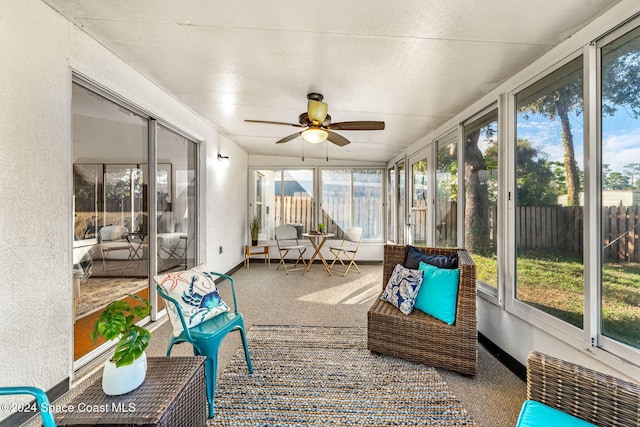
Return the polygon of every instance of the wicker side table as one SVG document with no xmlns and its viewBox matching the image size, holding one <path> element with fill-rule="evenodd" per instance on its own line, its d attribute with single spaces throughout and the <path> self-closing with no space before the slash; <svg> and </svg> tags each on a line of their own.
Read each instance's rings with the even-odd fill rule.
<svg viewBox="0 0 640 427">
<path fill-rule="evenodd" d="M 205 357 L 149 357 L 146 378 L 139 388 L 129 393 L 119 396 L 108 396 L 102 390 L 101 377 L 75 397 L 62 408 L 53 407 L 55 419 L 58 426 L 187 426 L 205 426 L 207 411 L 205 376 Z"/>
</svg>

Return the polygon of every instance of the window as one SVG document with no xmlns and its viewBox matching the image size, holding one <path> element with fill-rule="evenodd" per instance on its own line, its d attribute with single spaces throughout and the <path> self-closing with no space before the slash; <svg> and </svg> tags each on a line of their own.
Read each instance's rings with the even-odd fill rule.
<svg viewBox="0 0 640 427">
<path fill-rule="evenodd" d="M 397 213 L 397 223 L 396 221 L 397 229 L 397 244 L 404 245 L 405 243 L 406 219 L 406 197 L 405 190 L 406 186 L 405 181 L 406 181 L 405 174 L 405 163 L 404 160 L 396 164 L 398 172 L 397 177 L 397 189 L 396 193 Z"/>
<path fill-rule="evenodd" d="M 383 171 L 379 169 L 356 169 L 321 169 L 322 215 L 321 222 L 325 224 L 326 231 L 334 234 L 341 239 L 343 231 L 350 226 L 358 226 L 364 229 L 363 240 L 382 241 L 383 201 L 382 197 L 383 191 Z"/>
<path fill-rule="evenodd" d="M 602 243 L 601 266 L 601 314 L 600 325 L 601 335 L 636 348 L 640 348 L 640 255 L 638 240 L 640 233 L 640 127 L 640 27 L 609 42 L 601 48 L 601 189 L 601 229 Z"/>
<path fill-rule="evenodd" d="M 315 229 L 314 217 L 315 213 L 314 204 L 314 169 L 259 169 L 252 172 L 252 198 L 250 216 L 257 215 L 260 220 L 260 239 L 273 239 L 275 234 L 275 227 L 286 224 L 292 224 L 298 229 L 299 233 Z"/>
<path fill-rule="evenodd" d="M 584 287 L 582 234 L 583 230 L 582 184 L 583 164 L 583 60 L 580 56 L 520 92 L 516 94 L 515 200 L 516 298 L 526 304 L 578 328 L 582 328 L 584 305 L 583 291 Z"/>
<path fill-rule="evenodd" d="M 464 217 L 465 241 L 464 246 L 473 256 L 477 266 L 476 276 L 478 280 L 495 288 L 498 283 L 497 249 L 498 199 L 498 111 L 495 109 L 464 125 L 465 209 Z"/>
<path fill-rule="evenodd" d="M 387 168 L 387 201 L 386 205 L 387 227 L 387 241 L 391 243 L 396 243 L 397 235 L 397 229 L 394 224 L 397 224 L 397 205 L 395 200 L 397 196 L 396 193 L 396 176 L 397 172 L 395 166 Z"/>
<path fill-rule="evenodd" d="M 429 199 L 428 186 L 428 158 L 419 154 L 410 159 L 411 169 L 411 182 L 412 186 L 411 199 L 411 216 L 412 244 L 419 246 L 427 246 L 428 201 Z"/>
<path fill-rule="evenodd" d="M 436 230 L 435 239 L 437 247 L 457 247 L 457 227 L 458 223 L 457 218 L 457 201 L 458 185 L 457 181 L 458 173 L 457 150 L 458 143 L 457 138 L 457 132 L 453 131 L 436 141 L 437 156 L 436 163 L 436 172 L 435 226 Z"/>
</svg>

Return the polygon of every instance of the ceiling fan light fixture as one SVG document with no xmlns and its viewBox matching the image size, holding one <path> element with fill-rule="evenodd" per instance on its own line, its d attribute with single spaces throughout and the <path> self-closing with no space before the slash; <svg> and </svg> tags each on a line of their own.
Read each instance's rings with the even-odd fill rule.
<svg viewBox="0 0 640 427">
<path fill-rule="evenodd" d="M 304 140 L 308 142 L 313 144 L 317 144 L 323 142 L 328 136 L 328 132 L 320 128 L 310 127 L 310 128 L 302 132 L 302 136 Z"/>
<path fill-rule="evenodd" d="M 309 98 L 307 109 L 309 119 L 315 124 L 322 124 L 325 120 L 328 110 L 328 106 L 326 103 L 310 99 Z"/>
</svg>

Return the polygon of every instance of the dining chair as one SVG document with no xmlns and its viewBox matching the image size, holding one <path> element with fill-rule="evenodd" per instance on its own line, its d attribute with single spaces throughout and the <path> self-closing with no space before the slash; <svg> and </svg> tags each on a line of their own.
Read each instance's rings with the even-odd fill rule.
<svg viewBox="0 0 640 427">
<path fill-rule="evenodd" d="M 138 251 L 130 242 L 128 238 L 128 229 L 123 226 L 115 226 L 109 225 L 101 228 L 98 233 L 99 240 L 102 259 L 103 272 L 107 273 L 109 271 L 119 269 L 119 267 L 107 269 L 107 260 L 125 261 L 124 266 L 120 271 L 120 276 L 127 269 L 133 259 L 133 255 Z M 118 253 L 118 255 L 110 257 L 112 253 Z"/>
<path fill-rule="evenodd" d="M 193 347 L 194 355 L 206 356 L 205 372 L 207 381 L 206 388 L 210 419 L 215 415 L 214 400 L 216 388 L 218 351 L 222 341 L 231 331 L 239 331 L 240 333 L 249 373 L 253 372 L 248 345 L 246 337 L 243 316 L 238 310 L 234 278 L 227 275 L 208 271 L 205 266 L 201 265 L 191 269 L 158 275 L 154 277 L 159 295 L 172 306 L 167 306 L 175 333 L 170 337 L 167 349 L 166 356 L 170 356 L 173 346 L 180 343 L 190 343 Z M 229 311 L 222 311 L 210 318 L 204 317 L 207 311 L 213 307 L 215 299 L 221 302 L 216 285 L 211 289 L 211 293 L 203 295 L 193 287 L 196 282 L 193 278 L 203 276 L 212 284 L 214 276 L 223 279 L 218 285 L 225 283 L 230 283 L 233 304 L 233 308 L 229 309 L 223 301 L 222 305 Z M 182 307 L 195 310 L 187 315 Z M 180 301 L 173 297 L 181 293 Z"/>
<path fill-rule="evenodd" d="M 352 266 L 359 272 L 361 272 L 355 261 L 364 231 L 361 227 L 349 227 L 344 232 L 344 236 L 339 245 L 331 246 L 329 248 L 330 252 L 333 254 L 334 258 L 329 268 L 334 270 L 334 265 L 338 262 L 343 266 L 344 272 L 343 276 L 346 276 L 349 270 Z"/>
<path fill-rule="evenodd" d="M 286 224 L 275 228 L 275 237 L 280 257 L 280 261 L 277 268 L 278 271 L 281 265 L 283 266 L 287 275 L 292 271 L 305 270 L 306 267 L 306 263 L 303 256 L 307 248 L 299 243 L 298 238 L 297 230 L 294 226 Z M 285 259 L 287 255 L 291 250 L 295 256 L 296 251 L 298 255 L 292 268 L 288 268 Z M 298 263 L 302 263 L 302 267 L 298 268 Z"/>
<path fill-rule="evenodd" d="M 30 395 L 36 398 L 37 405 L 44 427 L 56 427 L 55 421 L 50 408 L 49 400 L 45 392 L 41 388 L 26 386 L 16 386 L 12 387 L 0 387 L 0 395 L 24 395 L 22 394 Z"/>
</svg>

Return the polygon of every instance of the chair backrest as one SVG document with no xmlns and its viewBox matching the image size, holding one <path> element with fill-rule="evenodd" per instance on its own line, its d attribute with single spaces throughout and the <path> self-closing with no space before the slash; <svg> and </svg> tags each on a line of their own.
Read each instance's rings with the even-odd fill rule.
<svg viewBox="0 0 640 427">
<path fill-rule="evenodd" d="M 126 237 L 128 230 L 126 227 L 117 225 L 112 225 L 108 226 L 104 226 L 98 231 L 102 241 L 111 241 L 120 240 Z"/>
<path fill-rule="evenodd" d="M 353 242 L 360 242 L 364 233 L 364 232 L 363 228 L 359 227 L 350 227 L 345 230 L 344 235 L 344 239 Z"/>
<path fill-rule="evenodd" d="M 275 236 L 276 240 L 297 240 L 297 231 L 295 227 L 287 224 L 288 225 L 282 225 L 275 228 Z"/>
<path fill-rule="evenodd" d="M 275 228 L 275 238 L 279 249 L 282 248 L 293 245 L 298 246 L 297 230 L 294 226 L 286 224 Z"/>
</svg>

